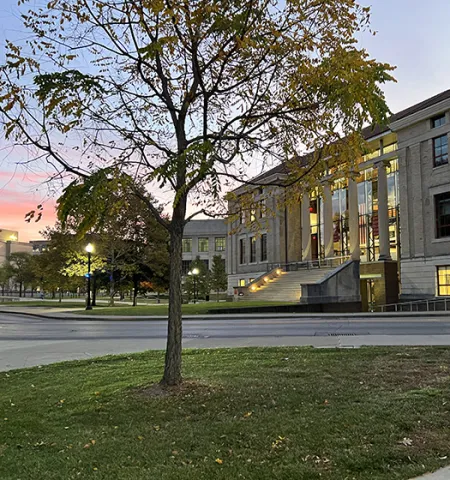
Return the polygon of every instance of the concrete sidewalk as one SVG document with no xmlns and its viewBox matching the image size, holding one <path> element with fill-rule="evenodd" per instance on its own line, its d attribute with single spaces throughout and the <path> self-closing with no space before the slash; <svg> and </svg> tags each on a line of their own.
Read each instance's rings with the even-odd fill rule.
<svg viewBox="0 0 450 480">
<path fill-rule="evenodd" d="M 422 476 L 411 479 L 412 480 L 450 480 L 450 467 L 446 467 L 433 473 L 426 474 Z"/>
</svg>

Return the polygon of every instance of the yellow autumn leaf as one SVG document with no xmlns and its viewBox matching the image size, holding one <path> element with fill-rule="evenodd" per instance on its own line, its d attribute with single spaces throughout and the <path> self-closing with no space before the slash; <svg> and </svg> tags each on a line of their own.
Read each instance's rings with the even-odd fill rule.
<svg viewBox="0 0 450 480">
<path fill-rule="evenodd" d="M 219 458 L 216 458 L 215 461 L 217 464 L 221 465 L 223 464 L 223 460 Z"/>
<path fill-rule="evenodd" d="M 245 413 L 244 416 L 246 418 L 250 417 L 252 414 L 251 410 L 250 412 Z"/>
</svg>

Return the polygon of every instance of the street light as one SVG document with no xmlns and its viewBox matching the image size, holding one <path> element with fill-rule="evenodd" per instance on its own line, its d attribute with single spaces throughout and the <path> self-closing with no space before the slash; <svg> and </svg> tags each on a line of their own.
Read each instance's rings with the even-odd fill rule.
<svg viewBox="0 0 450 480">
<path fill-rule="evenodd" d="M 87 284 L 87 301 L 86 310 L 92 310 L 91 299 L 91 281 L 90 283 L 91 275 L 91 255 L 94 250 L 94 246 L 90 243 L 88 243 L 88 244 L 85 248 L 86 251 L 88 256 L 88 263 Z"/>
<path fill-rule="evenodd" d="M 198 292 L 197 291 L 197 276 L 198 276 L 200 272 L 198 268 L 193 268 L 192 270 L 188 272 L 188 275 L 190 275 L 193 277 L 194 295 L 194 304 L 196 303 L 197 299 Z"/>
</svg>

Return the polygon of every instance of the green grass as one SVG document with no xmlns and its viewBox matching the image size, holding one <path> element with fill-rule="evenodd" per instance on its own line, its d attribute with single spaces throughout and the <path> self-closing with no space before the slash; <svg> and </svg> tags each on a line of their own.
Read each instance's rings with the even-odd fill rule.
<svg viewBox="0 0 450 480">
<path fill-rule="evenodd" d="M 60 364 L 0 374 L 0 476 L 1 480 L 70 479 L 136 480 L 144 479 L 183 480 L 238 479 L 347 480 L 405 480 L 450 463 L 450 348 L 367 348 L 356 350 L 321 350 L 294 348 L 211 350 L 189 350 L 184 353 L 184 371 L 187 385 L 176 394 L 166 397 L 149 395 L 144 388 L 162 376 L 163 352 L 155 352 Z"/>
<path fill-rule="evenodd" d="M 105 307 L 100 310 L 93 309 L 92 311 L 76 312 L 78 313 L 88 315 L 111 315 L 134 316 L 168 315 L 168 304 L 161 304 L 159 305 L 150 305 L 133 307 L 129 306 Z M 203 302 L 205 303 L 191 304 L 184 304 L 182 307 L 182 311 L 184 315 L 206 314 L 208 310 L 219 308 L 230 308 L 251 307 L 275 305 L 283 305 L 287 302 Z"/>
</svg>

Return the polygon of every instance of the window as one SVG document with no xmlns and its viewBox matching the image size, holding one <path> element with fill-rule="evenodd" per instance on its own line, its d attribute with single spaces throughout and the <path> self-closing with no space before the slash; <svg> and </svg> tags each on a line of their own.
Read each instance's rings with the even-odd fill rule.
<svg viewBox="0 0 450 480">
<path fill-rule="evenodd" d="M 267 261 L 267 234 L 263 234 L 261 237 L 261 262 Z"/>
<path fill-rule="evenodd" d="M 182 250 L 184 253 L 188 253 L 192 252 L 192 239 L 190 238 L 183 238 L 182 241 Z"/>
<path fill-rule="evenodd" d="M 446 237 L 450 236 L 450 192 L 446 192 L 435 196 L 436 227 L 436 238 Z"/>
<path fill-rule="evenodd" d="M 209 239 L 207 238 L 199 238 L 198 241 L 198 251 L 201 252 L 208 252 L 209 250 Z"/>
<path fill-rule="evenodd" d="M 433 150 L 434 166 L 436 167 L 441 165 L 448 164 L 448 138 L 446 134 L 441 136 L 433 139 Z"/>
<path fill-rule="evenodd" d="M 182 263 L 182 274 L 184 275 L 188 275 L 186 274 L 190 271 L 191 265 L 191 260 L 183 260 Z"/>
<path fill-rule="evenodd" d="M 437 280 L 438 292 L 438 296 L 450 296 L 450 265 L 445 266 L 437 266 Z"/>
<path fill-rule="evenodd" d="M 252 205 L 250 211 L 250 220 L 251 222 L 255 222 L 256 218 L 256 209 L 254 205 Z"/>
<path fill-rule="evenodd" d="M 260 218 L 265 218 L 266 216 L 266 199 L 261 199 L 259 203 L 260 211 Z"/>
<path fill-rule="evenodd" d="M 224 237 L 216 237 L 215 240 L 215 251 L 225 251 L 226 242 L 226 238 Z"/>
<path fill-rule="evenodd" d="M 246 220 L 245 217 L 245 213 L 241 208 L 240 213 L 240 224 L 245 224 Z"/>
<path fill-rule="evenodd" d="M 246 261 L 245 243 L 245 239 L 240 239 L 240 264 L 244 264 Z"/>
<path fill-rule="evenodd" d="M 246 282 L 245 279 L 240 279 L 239 281 L 239 285 L 240 287 L 244 287 L 246 286 Z"/>
<path fill-rule="evenodd" d="M 441 115 L 435 117 L 431 119 L 431 127 L 433 128 L 437 128 L 445 124 L 445 114 L 441 114 Z"/>
<path fill-rule="evenodd" d="M 254 236 L 250 238 L 250 263 L 255 263 L 256 261 L 256 236 L 255 238 Z"/>
</svg>

